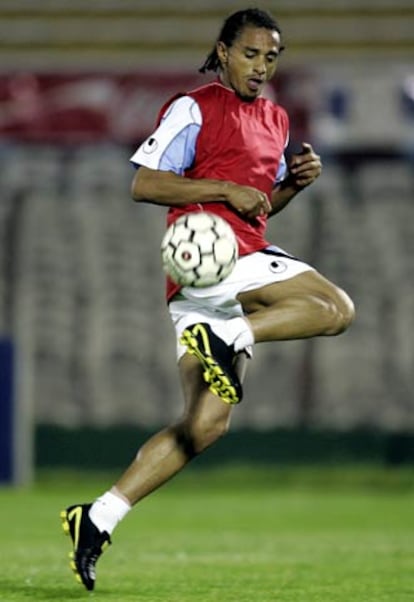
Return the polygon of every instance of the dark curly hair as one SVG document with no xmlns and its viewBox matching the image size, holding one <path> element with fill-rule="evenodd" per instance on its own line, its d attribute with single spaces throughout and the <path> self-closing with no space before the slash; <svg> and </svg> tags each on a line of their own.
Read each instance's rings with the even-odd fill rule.
<svg viewBox="0 0 414 602">
<path fill-rule="evenodd" d="M 254 8 L 247 9 L 238 11 L 230 15 L 224 22 L 216 43 L 222 41 L 228 48 L 232 45 L 242 31 L 246 26 L 250 26 L 267 29 L 272 31 L 276 31 L 281 35 L 281 30 L 275 19 L 268 13 L 262 10 Z M 216 44 L 207 57 L 204 63 L 199 69 L 200 74 L 209 71 L 217 71 L 220 67 L 220 62 L 217 54 Z"/>
</svg>

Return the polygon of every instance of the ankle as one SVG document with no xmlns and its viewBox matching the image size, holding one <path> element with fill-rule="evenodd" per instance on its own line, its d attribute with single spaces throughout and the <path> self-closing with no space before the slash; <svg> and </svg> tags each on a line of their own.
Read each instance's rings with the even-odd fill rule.
<svg viewBox="0 0 414 602">
<path fill-rule="evenodd" d="M 105 531 L 110 535 L 117 525 L 126 515 L 131 510 L 131 505 L 124 496 L 119 495 L 115 487 L 112 490 L 105 493 L 94 502 L 89 512 L 90 519 L 101 532 Z"/>
</svg>

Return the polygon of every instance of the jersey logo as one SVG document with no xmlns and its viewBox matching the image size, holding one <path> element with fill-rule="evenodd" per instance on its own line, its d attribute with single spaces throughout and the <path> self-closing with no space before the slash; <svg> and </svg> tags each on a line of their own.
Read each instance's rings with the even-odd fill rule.
<svg viewBox="0 0 414 602">
<path fill-rule="evenodd" d="M 281 273 L 287 270 L 287 264 L 280 260 L 274 260 L 274 259 L 270 262 L 269 266 L 269 270 L 273 273 Z"/>
<path fill-rule="evenodd" d="M 150 137 L 144 144 L 142 148 L 143 152 L 147 153 L 145 154 L 150 154 L 156 151 L 158 147 L 158 143 L 156 139 L 154 137 Z"/>
</svg>

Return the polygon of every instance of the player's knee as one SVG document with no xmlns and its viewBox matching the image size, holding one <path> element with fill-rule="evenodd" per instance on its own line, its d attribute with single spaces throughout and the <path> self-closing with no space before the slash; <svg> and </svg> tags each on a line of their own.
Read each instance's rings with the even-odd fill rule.
<svg viewBox="0 0 414 602">
<path fill-rule="evenodd" d="M 326 329 L 324 334 L 329 335 L 338 335 L 345 331 L 350 325 L 354 319 L 355 315 L 355 310 L 354 305 L 350 297 L 341 289 L 337 289 L 335 295 L 328 299 L 324 299 L 323 302 L 326 312 Z"/>
</svg>

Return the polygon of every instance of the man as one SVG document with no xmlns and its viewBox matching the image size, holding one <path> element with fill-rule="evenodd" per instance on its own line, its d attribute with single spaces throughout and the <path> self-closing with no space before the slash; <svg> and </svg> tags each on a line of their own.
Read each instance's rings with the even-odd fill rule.
<svg viewBox="0 0 414 602">
<path fill-rule="evenodd" d="M 264 86 L 274 76 L 282 47 L 279 27 L 270 15 L 256 8 L 233 13 L 225 22 L 215 46 L 200 71 L 218 71 L 218 80 L 170 100 L 161 111 L 158 128 L 140 147 L 131 159 L 137 169 L 132 185 L 132 195 L 135 200 L 169 207 L 168 224 L 185 212 L 207 210 L 222 216 L 232 225 L 238 240 L 240 257 L 232 274 L 219 284 L 205 289 L 180 288 L 168 281 L 167 294 L 170 313 L 177 332 L 177 354 L 185 406 L 182 418 L 149 439 L 139 451 L 136 458 L 114 486 L 93 503 L 72 505 L 62 513 L 64 527 L 74 543 L 72 568 L 87 589 L 94 589 L 95 565 L 116 525 L 138 501 L 162 485 L 228 430 L 233 405 L 241 400 L 244 372 L 254 343 L 295 339 L 323 335 L 335 335 L 343 331 L 353 319 L 353 305 L 349 297 L 310 266 L 268 243 L 264 237 L 267 218 L 281 211 L 298 192 L 313 182 L 321 173 L 321 160 L 308 143 L 286 164 L 284 153 L 288 140 L 288 117 L 284 110 L 261 96 Z"/>
</svg>

